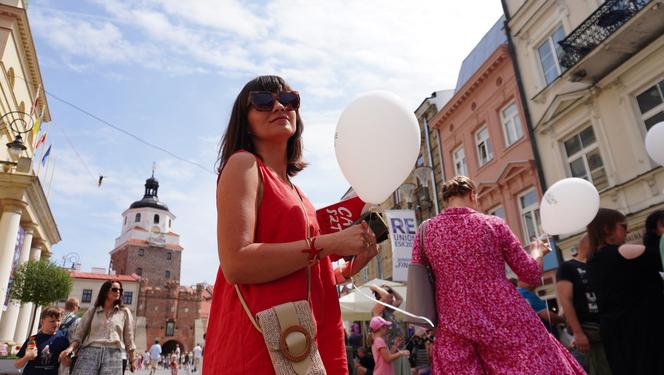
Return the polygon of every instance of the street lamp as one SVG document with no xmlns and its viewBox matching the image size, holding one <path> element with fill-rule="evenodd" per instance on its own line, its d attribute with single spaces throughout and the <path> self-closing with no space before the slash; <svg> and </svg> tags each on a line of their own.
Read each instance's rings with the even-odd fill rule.
<svg viewBox="0 0 664 375">
<path fill-rule="evenodd" d="M 71 268 L 72 270 L 76 268 L 75 265 L 79 262 L 80 258 L 79 254 L 75 252 L 69 252 L 62 257 L 63 261 L 63 265 L 62 266 L 63 268 L 67 268 L 66 265 L 68 262 L 71 263 Z"/>
<path fill-rule="evenodd" d="M 400 193 L 402 193 L 407 204 L 407 208 L 412 208 L 412 194 L 416 187 L 416 185 L 412 183 L 404 183 L 399 187 Z"/>
<path fill-rule="evenodd" d="M 9 154 L 14 158 L 18 158 L 21 154 L 21 153 L 27 149 L 27 147 L 23 144 L 23 140 L 20 134 L 17 134 L 14 140 L 14 141 L 7 143 L 6 145 L 8 149 Z"/>
<path fill-rule="evenodd" d="M 24 143 L 22 135 L 31 132 L 35 123 L 31 115 L 21 111 L 10 111 L 0 117 L 0 124 L 4 124 L 8 127 L 10 136 L 14 133 L 16 135 L 13 141 L 6 143 L 6 145 L 9 154 L 12 159 L 18 159 L 27 148 Z M 0 164 L 5 164 L 15 166 L 18 164 L 11 160 L 9 161 L 0 161 Z"/>
</svg>

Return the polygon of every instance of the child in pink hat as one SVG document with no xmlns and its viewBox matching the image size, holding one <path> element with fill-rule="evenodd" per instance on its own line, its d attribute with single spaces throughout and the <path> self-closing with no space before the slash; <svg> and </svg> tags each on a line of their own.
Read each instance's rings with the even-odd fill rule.
<svg viewBox="0 0 664 375">
<path fill-rule="evenodd" d="M 410 354 L 408 350 L 398 350 L 398 343 L 395 343 L 394 348 L 388 349 L 384 337 L 392 323 L 379 316 L 375 316 L 371 320 L 369 325 L 373 335 L 374 340 L 372 346 L 372 352 L 376 365 L 373 374 L 376 375 L 394 375 L 394 371 L 391 362 L 402 356 L 409 356 Z"/>
</svg>

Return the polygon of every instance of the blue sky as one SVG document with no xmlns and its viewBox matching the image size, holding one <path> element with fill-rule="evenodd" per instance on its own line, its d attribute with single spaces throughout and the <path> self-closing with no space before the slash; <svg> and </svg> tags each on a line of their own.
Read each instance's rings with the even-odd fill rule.
<svg viewBox="0 0 664 375">
<path fill-rule="evenodd" d="M 285 0 L 261 1 L 213 0 L 70 1 L 30 0 L 28 12 L 46 90 L 112 124 L 208 169 L 179 161 L 105 125 L 53 97 L 48 98 L 53 121 L 49 125 L 48 143 L 53 144 L 51 167 L 55 174 L 48 198 L 63 239 L 54 248 L 56 262 L 69 252 L 78 252 L 84 272 L 93 267 L 107 267 L 114 240 L 120 233 L 122 212 L 142 196 L 144 180 L 150 175 L 153 161 L 157 163 L 156 177 L 160 180 L 160 197 L 177 217 L 173 229 L 182 236 L 182 283 L 213 282 L 217 271 L 215 191 L 215 177 L 211 172 L 216 159 L 218 142 L 227 122 L 233 99 L 245 82 L 259 74 L 281 74 L 302 96 L 301 114 L 305 124 L 305 158 L 312 164 L 296 180 L 318 208 L 337 201 L 349 186 L 339 171 L 334 154 L 333 137 L 338 115 L 353 98 L 364 91 L 383 89 L 397 93 L 414 109 L 433 91 L 454 87 L 461 61 L 502 14 L 500 0 L 475 2 L 429 1 L 351 1 Z M 96 183 L 99 174 L 106 176 L 100 189 Z"/>
</svg>

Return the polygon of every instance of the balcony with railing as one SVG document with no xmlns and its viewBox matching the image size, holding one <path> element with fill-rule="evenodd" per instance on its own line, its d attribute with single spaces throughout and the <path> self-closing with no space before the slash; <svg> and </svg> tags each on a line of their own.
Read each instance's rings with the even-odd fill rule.
<svg viewBox="0 0 664 375">
<path fill-rule="evenodd" d="M 660 0 L 607 0 L 601 5 L 560 43 L 563 52 L 560 56 L 560 66 L 569 70 L 564 74 L 570 81 L 585 81 L 594 82 L 600 79 L 664 33 L 664 3 Z"/>
</svg>

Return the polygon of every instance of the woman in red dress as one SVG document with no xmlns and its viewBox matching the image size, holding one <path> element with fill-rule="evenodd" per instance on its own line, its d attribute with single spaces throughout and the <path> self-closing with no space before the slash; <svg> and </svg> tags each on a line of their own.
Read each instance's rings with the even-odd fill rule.
<svg viewBox="0 0 664 375">
<path fill-rule="evenodd" d="M 350 274 L 359 271 L 378 251 L 375 236 L 364 222 L 333 234 L 320 235 L 314 208 L 307 198 L 290 180 L 306 166 L 301 157 L 303 124 L 299 114 L 299 95 L 282 78 L 275 76 L 260 76 L 247 83 L 236 98 L 228 125 L 220 147 L 217 193 L 219 271 L 216 279 L 205 348 L 204 375 L 221 374 L 275 374 L 262 334 L 253 326 L 238 297 L 234 285 L 238 285 L 252 315 L 282 303 L 307 299 L 306 268 L 311 265 L 311 305 L 316 327 L 316 342 L 327 374 L 348 374 L 344 338 L 344 333 L 330 256 L 356 256 Z"/>
</svg>

